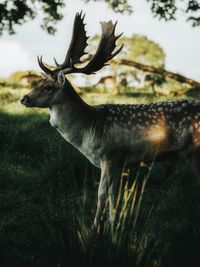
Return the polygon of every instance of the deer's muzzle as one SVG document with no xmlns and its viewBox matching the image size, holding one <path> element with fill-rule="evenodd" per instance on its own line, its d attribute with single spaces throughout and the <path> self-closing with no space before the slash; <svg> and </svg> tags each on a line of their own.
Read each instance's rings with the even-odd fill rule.
<svg viewBox="0 0 200 267">
<path fill-rule="evenodd" d="M 26 106 L 29 107 L 33 106 L 32 105 L 30 97 L 29 98 L 26 94 L 21 100 L 21 103 Z"/>
</svg>

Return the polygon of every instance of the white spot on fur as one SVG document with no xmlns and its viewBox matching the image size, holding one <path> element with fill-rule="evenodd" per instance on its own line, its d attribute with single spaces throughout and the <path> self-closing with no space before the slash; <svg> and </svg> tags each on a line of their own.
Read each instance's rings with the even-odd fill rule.
<svg viewBox="0 0 200 267">
<path fill-rule="evenodd" d="M 189 132 L 192 133 L 193 131 L 193 126 L 190 125 L 189 128 Z"/>
</svg>

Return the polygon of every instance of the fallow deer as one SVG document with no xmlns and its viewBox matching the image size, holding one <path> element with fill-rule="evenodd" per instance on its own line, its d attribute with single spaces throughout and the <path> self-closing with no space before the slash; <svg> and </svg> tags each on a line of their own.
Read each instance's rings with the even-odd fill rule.
<svg viewBox="0 0 200 267">
<path fill-rule="evenodd" d="M 38 85 L 29 93 L 22 98 L 21 103 L 28 107 L 34 107 L 49 108 L 50 112 L 50 124 L 57 129 L 60 134 L 70 143 L 89 159 L 91 163 L 101 169 L 101 177 L 98 192 L 98 201 L 94 224 L 95 228 L 98 225 L 106 199 L 109 198 L 109 218 L 112 223 L 114 216 L 113 212 L 115 205 L 118 179 L 121 169 L 127 162 L 140 163 L 141 161 L 148 162 L 163 159 L 175 155 L 189 162 L 198 175 L 199 174 L 200 162 L 200 102 L 196 100 L 182 100 L 147 104 L 129 105 L 108 104 L 93 106 L 87 104 L 81 99 L 65 76 L 71 73 L 93 74 L 105 66 L 109 60 L 110 60 L 122 50 L 122 46 L 116 50 L 116 40 L 120 37 L 115 35 L 116 22 L 114 25 L 111 21 L 101 23 L 102 34 L 97 51 L 86 66 L 82 67 L 74 65 L 81 62 L 80 58 L 85 54 L 87 42 L 83 13 L 77 13 L 75 18 L 72 39 L 67 53 L 64 62 L 59 65 L 55 59 L 56 68 L 53 70 L 47 67 L 42 61 L 42 57 L 38 58 L 39 65 L 46 75 Z"/>
</svg>

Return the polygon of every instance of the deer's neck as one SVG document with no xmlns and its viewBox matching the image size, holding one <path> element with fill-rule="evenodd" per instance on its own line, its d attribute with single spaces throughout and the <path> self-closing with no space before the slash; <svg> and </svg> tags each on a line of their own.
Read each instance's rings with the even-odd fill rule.
<svg viewBox="0 0 200 267">
<path fill-rule="evenodd" d="M 85 134 L 92 126 L 93 120 L 93 116 L 92 107 L 87 104 L 82 100 L 68 81 L 65 89 L 64 87 L 62 94 L 63 94 L 61 103 L 52 106 L 50 110 L 50 124 L 57 129 L 62 136 L 69 142 L 78 148 L 81 146 L 83 138 Z"/>
</svg>

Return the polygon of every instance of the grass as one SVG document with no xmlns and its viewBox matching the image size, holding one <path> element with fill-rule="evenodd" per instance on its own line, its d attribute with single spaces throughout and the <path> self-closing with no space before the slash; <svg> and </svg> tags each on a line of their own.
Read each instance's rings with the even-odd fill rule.
<svg viewBox="0 0 200 267">
<path fill-rule="evenodd" d="M 0 138 L 1 142 L 0 171 L 0 266 L 5 267 L 32 266 L 36 267 L 93 266 L 123 266 L 148 267 L 199 266 L 200 232 L 199 222 L 200 218 L 200 184 L 180 162 L 175 164 L 173 172 L 169 173 L 169 167 L 162 163 L 125 170 L 122 176 L 118 199 L 116 223 L 112 234 L 106 222 L 106 210 L 102 219 L 104 222 L 95 233 L 90 230 L 96 207 L 96 199 L 100 172 L 89 163 L 82 155 L 66 142 L 61 137 L 49 124 L 47 111 L 36 109 L 26 109 L 20 105 L 18 100 L 25 91 L 5 89 L 0 92 L 1 105 L 0 116 Z M 146 95 L 134 97 L 125 94 L 118 96 L 98 95 L 94 93 L 82 95 L 90 103 L 117 102 L 121 101 L 130 103 L 155 101 L 156 99 Z"/>
</svg>

